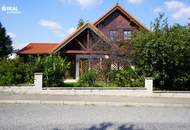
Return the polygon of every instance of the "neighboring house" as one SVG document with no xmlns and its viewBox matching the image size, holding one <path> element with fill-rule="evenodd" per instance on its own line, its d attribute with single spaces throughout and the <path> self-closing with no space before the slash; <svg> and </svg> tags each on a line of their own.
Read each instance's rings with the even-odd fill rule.
<svg viewBox="0 0 190 130">
<path fill-rule="evenodd" d="M 8 59 L 15 59 L 17 55 L 16 53 L 20 50 L 17 49 L 15 50 L 13 50 L 11 54 L 8 55 Z"/>
<path fill-rule="evenodd" d="M 42 55 L 57 54 L 63 57 L 67 57 L 67 58 L 71 63 L 71 69 L 67 74 L 67 78 L 78 79 L 80 74 L 87 68 L 88 69 L 97 63 L 101 63 L 103 59 L 110 58 L 106 50 L 112 46 L 112 41 L 117 41 L 114 44 L 118 41 L 126 41 L 130 39 L 132 33 L 137 31 L 141 29 L 147 29 L 138 21 L 130 14 L 117 4 L 115 6 L 101 17 L 93 24 L 87 23 L 81 27 L 72 34 L 62 41 L 62 42 L 54 44 L 44 43 L 31 43 L 16 53 L 22 57 L 26 55 Z M 94 58 L 95 62 L 91 60 Z"/>
</svg>

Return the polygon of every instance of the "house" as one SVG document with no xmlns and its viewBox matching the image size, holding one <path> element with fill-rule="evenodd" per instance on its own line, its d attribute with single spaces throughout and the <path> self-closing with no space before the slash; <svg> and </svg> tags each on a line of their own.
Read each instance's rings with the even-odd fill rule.
<svg viewBox="0 0 190 130">
<path fill-rule="evenodd" d="M 8 55 L 8 59 L 15 59 L 16 57 L 17 50 L 18 51 L 20 50 L 16 49 L 14 50 L 13 50 L 11 54 Z"/>
<path fill-rule="evenodd" d="M 110 57 L 106 49 L 112 49 L 113 46 L 117 46 L 117 41 L 125 41 L 129 40 L 133 32 L 143 29 L 147 30 L 135 17 L 130 14 L 125 10 L 118 4 L 113 7 L 106 13 L 98 19 L 95 23 L 91 24 L 92 23 L 87 23 L 81 27 L 72 34 L 59 43 L 31 43 L 16 53 L 21 56 L 29 55 L 40 55 L 57 54 L 63 57 L 67 57 L 67 58 L 71 63 L 71 69 L 67 74 L 67 78 L 78 79 L 80 74 L 86 70 L 98 64 L 101 64 L 103 60 Z M 112 41 L 116 41 L 113 45 Z"/>
</svg>

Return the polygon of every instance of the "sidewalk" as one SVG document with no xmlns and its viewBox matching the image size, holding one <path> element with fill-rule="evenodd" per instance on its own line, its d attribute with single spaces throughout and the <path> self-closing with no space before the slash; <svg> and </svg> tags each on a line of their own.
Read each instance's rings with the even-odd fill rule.
<svg viewBox="0 0 190 130">
<path fill-rule="evenodd" d="M 37 94 L 33 95 L 29 94 L 13 94 L 1 93 L 0 96 L 0 103 L 21 103 L 40 104 L 56 104 L 75 105 L 101 105 L 120 106 L 149 106 L 172 107 L 190 107 L 190 98 L 173 98 L 155 97 L 136 97 L 116 96 L 75 96 L 55 95 L 50 95 L 42 94 L 44 95 Z"/>
</svg>

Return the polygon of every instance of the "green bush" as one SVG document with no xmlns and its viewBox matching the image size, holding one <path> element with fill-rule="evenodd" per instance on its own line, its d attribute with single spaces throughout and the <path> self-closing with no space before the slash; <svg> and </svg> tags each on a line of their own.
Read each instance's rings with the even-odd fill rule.
<svg viewBox="0 0 190 130">
<path fill-rule="evenodd" d="M 97 74 L 95 70 L 90 70 L 86 72 L 80 76 L 79 81 L 80 86 L 85 87 L 94 87 L 96 84 L 96 80 Z"/>
<path fill-rule="evenodd" d="M 2 86 L 7 85 L 20 84 L 24 84 L 33 83 L 34 81 L 34 73 L 37 72 L 42 72 L 43 74 L 43 86 L 62 86 L 64 83 L 64 74 L 65 70 L 69 68 L 70 65 L 66 60 L 59 56 L 54 55 L 50 55 L 50 56 L 39 57 L 35 57 L 29 56 L 26 63 L 19 61 L 19 59 L 10 60 L 6 59 L 0 59 L 0 85 Z"/>
<path fill-rule="evenodd" d="M 153 22 L 151 30 L 149 31 L 140 31 L 134 34 L 132 39 L 132 43 L 135 49 L 137 58 L 136 63 L 136 67 L 140 70 L 144 77 L 154 77 L 154 88 L 161 90 L 190 90 L 190 43 L 190 25 L 186 26 L 183 26 L 176 24 L 169 26 L 166 19 L 161 15 Z"/>
<path fill-rule="evenodd" d="M 43 86 L 50 86 L 48 87 L 60 86 L 64 85 L 64 74 L 67 69 L 69 69 L 70 65 L 70 63 L 66 62 L 67 61 L 60 56 L 54 55 L 49 55 L 51 56 L 41 57 L 37 57 L 35 60 L 34 67 L 35 65 L 35 71 L 42 72 L 43 74 Z"/>
<path fill-rule="evenodd" d="M 33 73 L 32 66 L 28 63 L 21 63 L 18 59 L 14 60 L 0 59 L 0 85 L 4 85 L 19 84 L 28 83 L 32 83 L 34 78 L 33 77 Z"/>
<path fill-rule="evenodd" d="M 130 68 L 129 68 L 125 70 L 112 70 L 109 74 L 109 78 L 111 82 L 115 84 L 119 87 L 143 87 L 144 85 L 144 78 L 140 76 L 137 76 L 139 75 L 135 72 L 136 71 Z"/>
</svg>

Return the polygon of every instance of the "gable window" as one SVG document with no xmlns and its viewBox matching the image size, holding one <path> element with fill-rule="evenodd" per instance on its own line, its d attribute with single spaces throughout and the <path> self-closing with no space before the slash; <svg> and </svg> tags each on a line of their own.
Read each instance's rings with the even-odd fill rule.
<svg viewBox="0 0 190 130">
<path fill-rule="evenodd" d="M 132 31 L 130 30 L 124 30 L 123 32 L 124 40 L 128 40 L 131 39 L 132 33 Z"/>
<path fill-rule="evenodd" d="M 110 30 L 109 32 L 109 36 L 112 41 L 118 41 L 119 37 L 118 31 L 114 30 Z"/>
</svg>

